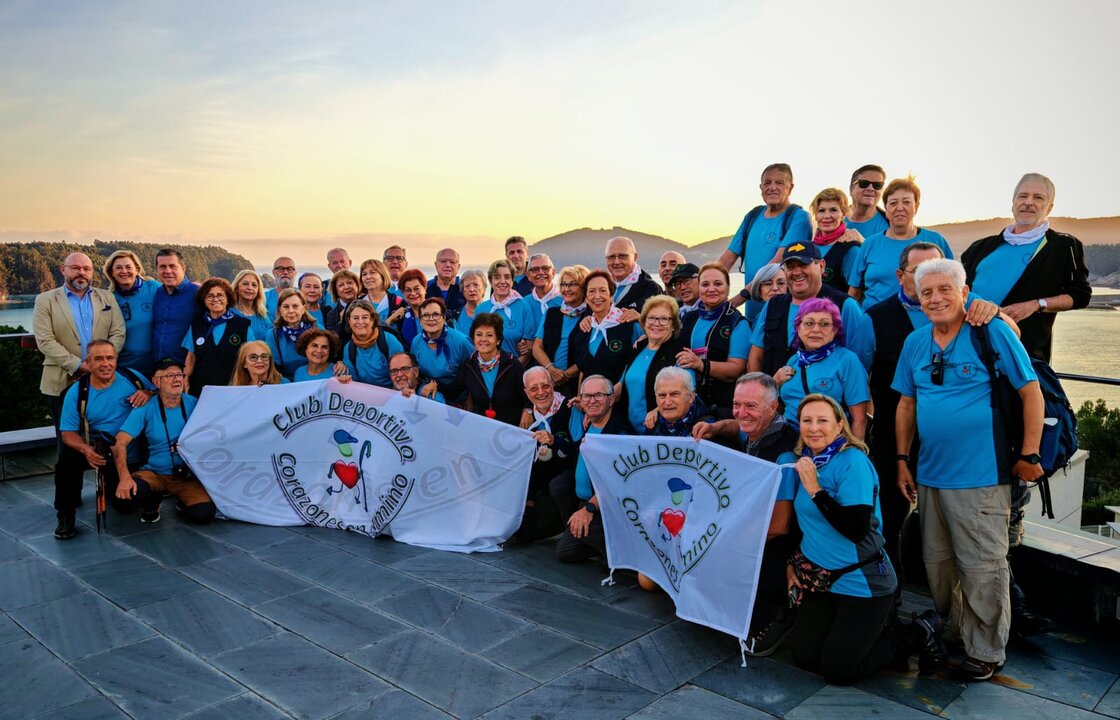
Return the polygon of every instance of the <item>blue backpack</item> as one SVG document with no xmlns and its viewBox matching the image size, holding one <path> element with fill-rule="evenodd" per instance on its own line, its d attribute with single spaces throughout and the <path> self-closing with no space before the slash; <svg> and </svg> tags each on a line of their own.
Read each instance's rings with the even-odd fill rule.
<svg viewBox="0 0 1120 720">
<path fill-rule="evenodd" d="M 1056 374 L 1047 362 L 1031 357 L 1032 367 L 1038 379 L 1044 402 L 1044 417 L 1039 453 L 1044 476 L 1037 482 L 1044 513 L 1049 519 L 1054 519 L 1049 480 L 1057 470 L 1067 467 L 1078 448 L 1076 415 Z M 1022 403 L 1018 392 L 996 366 L 999 355 L 992 346 L 989 327 L 972 328 L 973 343 L 992 380 L 991 402 L 995 440 L 997 447 L 997 461 L 1001 482 L 1019 482 L 1012 475 L 1011 470 L 1019 454 L 1019 445 L 1022 439 Z"/>
</svg>

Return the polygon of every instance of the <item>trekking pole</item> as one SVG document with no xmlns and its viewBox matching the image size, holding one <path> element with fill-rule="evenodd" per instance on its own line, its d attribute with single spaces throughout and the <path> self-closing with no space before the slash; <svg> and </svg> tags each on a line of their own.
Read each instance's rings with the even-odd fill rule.
<svg viewBox="0 0 1120 720">
<path fill-rule="evenodd" d="M 107 531 L 107 521 L 105 489 L 104 474 L 103 470 L 99 467 L 96 472 L 95 509 L 95 513 L 96 529 L 99 536 L 101 534 L 103 526 Z"/>
</svg>

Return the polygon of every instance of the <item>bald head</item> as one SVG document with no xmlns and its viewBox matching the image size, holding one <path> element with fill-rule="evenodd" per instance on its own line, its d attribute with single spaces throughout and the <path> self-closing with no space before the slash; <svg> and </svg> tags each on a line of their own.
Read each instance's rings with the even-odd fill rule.
<svg viewBox="0 0 1120 720">
<path fill-rule="evenodd" d="M 608 241 L 605 251 L 605 258 L 608 270 L 615 282 L 625 279 L 633 270 L 637 262 L 638 255 L 633 241 L 626 237 L 619 236 Z"/>
<path fill-rule="evenodd" d="M 60 268 L 64 283 L 72 292 L 81 296 L 88 290 L 92 281 L 94 269 L 91 259 L 86 254 L 74 252 L 67 256 Z"/>
<path fill-rule="evenodd" d="M 659 261 L 659 276 L 663 283 L 664 287 L 668 288 L 673 271 L 677 265 L 687 262 L 685 258 L 681 253 L 674 251 L 668 251 L 663 254 Z"/>
</svg>

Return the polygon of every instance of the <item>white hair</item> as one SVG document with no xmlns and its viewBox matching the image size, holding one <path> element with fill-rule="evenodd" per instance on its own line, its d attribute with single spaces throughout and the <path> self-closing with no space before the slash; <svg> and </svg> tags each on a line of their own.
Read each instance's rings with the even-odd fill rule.
<svg viewBox="0 0 1120 720">
<path fill-rule="evenodd" d="M 469 278 L 475 278 L 481 281 L 482 286 L 484 293 L 488 285 L 488 280 L 486 274 L 479 270 L 473 269 L 469 269 L 461 273 L 460 278 L 460 284 L 462 284 Z"/>
<path fill-rule="evenodd" d="M 669 366 L 660 370 L 655 377 L 654 387 L 655 389 L 663 383 L 675 381 L 681 382 L 691 394 L 695 392 L 695 387 L 692 374 L 685 369 L 674 366 Z"/>
<path fill-rule="evenodd" d="M 926 260 L 918 265 L 915 272 L 915 281 L 918 289 L 921 289 L 923 279 L 928 276 L 937 274 L 947 276 L 957 290 L 963 290 L 966 280 L 966 272 L 963 266 L 959 261 L 942 258 Z"/>
<path fill-rule="evenodd" d="M 1021 187 L 1025 182 L 1034 181 L 1038 181 L 1045 185 L 1047 189 L 1047 199 L 1052 204 L 1055 200 L 1056 188 L 1053 182 L 1047 177 L 1039 173 L 1025 173 L 1017 184 L 1013 193 L 1013 199 L 1017 196 Z"/>
<path fill-rule="evenodd" d="M 550 375 L 546 369 L 538 365 L 525 370 L 523 377 L 523 386 L 527 387 L 531 381 L 530 375 L 543 374 L 545 380 L 548 380 L 550 385 L 552 384 Z"/>
</svg>

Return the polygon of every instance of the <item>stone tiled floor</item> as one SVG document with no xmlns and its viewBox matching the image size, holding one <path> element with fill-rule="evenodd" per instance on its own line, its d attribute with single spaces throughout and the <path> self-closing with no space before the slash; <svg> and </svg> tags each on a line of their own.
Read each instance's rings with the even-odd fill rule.
<svg viewBox="0 0 1120 720">
<path fill-rule="evenodd" d="M 0 718 L 345 718 L 677 718 L 924 718 L 1120 718 L 1120 656 L 1116 646 L 1073 630 L 1013 646 L 1006 670 L 996 681 L 967 687 L 946 677 L 918 678 L 914 674 L 884 673 L 853 688 L 828 687 L 819 677 L 792 667 L 787 653 L 741 665 L 735 641 L 727 636 L 675 619 L 668 599 L 638 590 L 632 575 L 616 574 L 618 585 L 601 587 L 602 572 L 592 565 L 572 567 L 557 565 L 547 544 L 513 547 L 502 553 L 463 556 L 314 528 L 269 528 L 226 522 L 199 529 L 181 525 L 167 504 L 161 524 L 141 527 L 136 517 L 110 516 L 110 531 L 99 538 L 87 524 L 78 538 L 65 544 L 53 540 L 52 479 L 42 475 L 0 484 Z M 927 600 L 907 593 L 907 604 L 920 608 Z M 92 503 L 87 502 L 78 517 L 92 521 Z"/>
</svg>

